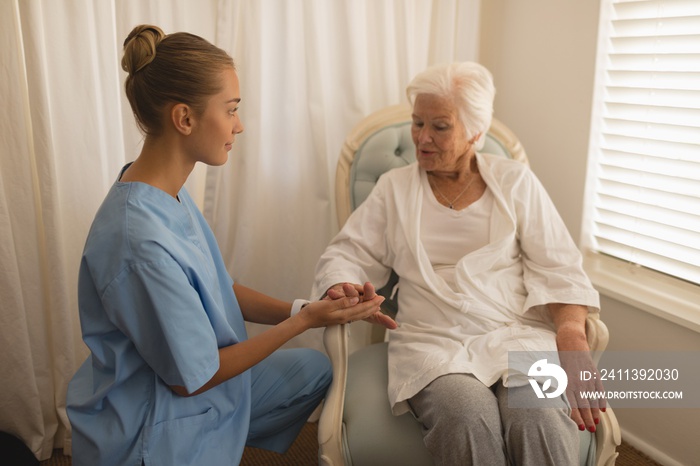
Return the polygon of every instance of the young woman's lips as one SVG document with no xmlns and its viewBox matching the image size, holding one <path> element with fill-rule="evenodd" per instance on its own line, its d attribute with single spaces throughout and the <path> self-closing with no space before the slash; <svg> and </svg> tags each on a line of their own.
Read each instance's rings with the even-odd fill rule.
<svg viewBox="0 0 700 466">
<path fill-rule="evenodd" d="M 226 143 L 225 146 L 227 151 L 230 151 L 232 148 L 232 143 Z"/>
</svg>

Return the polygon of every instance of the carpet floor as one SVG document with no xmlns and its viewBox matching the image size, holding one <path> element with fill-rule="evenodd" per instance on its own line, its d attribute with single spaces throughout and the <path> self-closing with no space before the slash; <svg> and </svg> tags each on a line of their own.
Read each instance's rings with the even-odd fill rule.
<svg viewBox="0 0 700 466">
<path fill-rule="evenodd" d="M 308 423 L 303 429 L 296 441 L 285 454 L 280 454 L 255 448 L 246 447 L 240 466 L 317 466 L 317 423 Z M 615 466 L 662 466 L 627 444 L 623 441 L 621 446 L 617 450 L 619 454 Z M 41 462 L 40 466 L 71 466 L 71 458 L 63 455 L 60 450 L 55 450 L 51 459 Z"/>
</svg>

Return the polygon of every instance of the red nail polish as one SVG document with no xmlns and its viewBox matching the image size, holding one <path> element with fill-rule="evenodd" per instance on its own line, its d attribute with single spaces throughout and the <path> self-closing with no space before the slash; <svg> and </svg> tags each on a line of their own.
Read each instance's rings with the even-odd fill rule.
<svg viewBox="0 0 700 466">
<path fill-rule="evenodd" d="M 592 426 L 587 429 L 592 433 L 594 433 L 596 430 L 595 426 Z"/>
<path fill-rule="evenodd" d="M 585 426 L 584 424 L 580 424 L 578 427 L 580 431 L 584 431 L 585 430 Z"/>
<path fill-rule="evenodd" d="M 596 418 L 595 417 L 594 422 L 596 425 L 599 424 L 599 420 L 600 419 Z"/>
<path fill-rule="evenodd" d="M 606 408 L 600 408 L 600 411 L 605 412 L 606 412 Z"/>
</svg>

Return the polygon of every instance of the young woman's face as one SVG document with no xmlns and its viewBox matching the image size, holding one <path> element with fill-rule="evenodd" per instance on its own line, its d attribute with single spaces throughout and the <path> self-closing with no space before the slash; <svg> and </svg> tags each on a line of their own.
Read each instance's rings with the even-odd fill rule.
<svg viewBox="0 0 700 466">
<path fill-rule="evenodd" d="M 197 151 L 197 161 L 216 166 L 224 164 L 228 158 L 228 153 L 231 149 L 235 139 L 235 135 L 243 131 L 243 125 L 239 118 L 238 107 L 241 100 L 237 74 L 233 68 L 227 68 L 221 72 L 222 91 L 210 97 L 203 113 L 198 119 L 198 124 L 196 128 L 195 150 Z"/>
<path fill-rule="evenodd" d="M 413 141 L 416 147 L 416 157 L 421 168 L 427 171 L 455 171 L 468 162 L 474 152 L 473 145 L 467 138 L 466 130 L 460 120 L 457 109 L 450 99 L 431 94 L 418 94 L 413 107 L 411 132 Z"/>
</svg>

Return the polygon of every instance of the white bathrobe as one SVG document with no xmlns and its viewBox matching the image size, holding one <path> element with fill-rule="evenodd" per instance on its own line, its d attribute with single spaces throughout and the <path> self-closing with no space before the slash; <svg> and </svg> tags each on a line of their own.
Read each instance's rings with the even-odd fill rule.
<svg viewBox="0 0 700 466">
<path fill-rule="evenodd" d="M 526 165 L 498 156 L 477 153 L 479 171 L 494 196 L 488 244 L 462 258 L 456 265 L 453 288 L 434 271 L 420 239 L 420 222 L 423 199 L 423 188 L 417 163 L 389 171 L 382 176 L 366 201 L 357 208 L 323 254 L 317 266 L 313 294 L 319 296 L 332 285 L 343 282 L 362 283 L 368 280 L 378 287 L 386 283 L 392 267 L 400 277 L 398 328 L 389 334 L 389 398 L 394 414 L 401 414 L 408 409 L 406 401 L 439 376 L 451 373 L 471 373 L 488 387 L 502 378 L 507 386 L 508 351 L 556 351 L 555 332 L 546 303 L 569 303 L 587 306 L 590 312 L 599 312 L 599 297 L 582 269 L 581 255 L 542 185 Z"/>
</svg>

